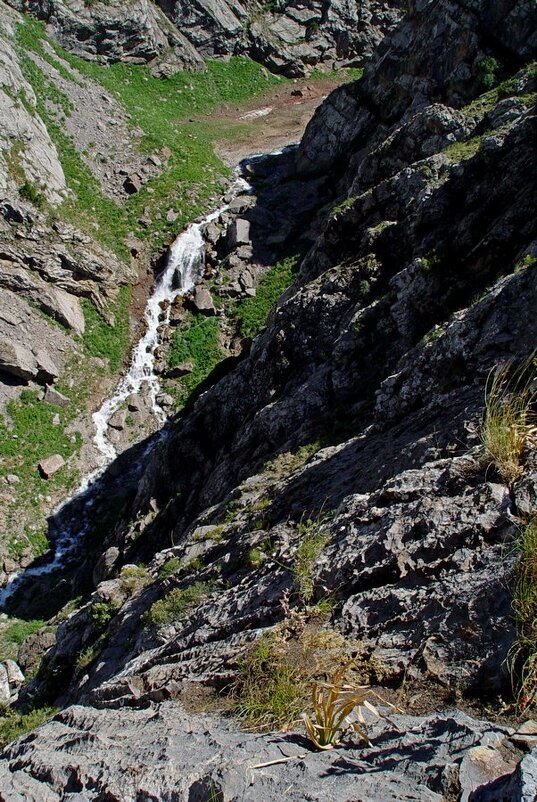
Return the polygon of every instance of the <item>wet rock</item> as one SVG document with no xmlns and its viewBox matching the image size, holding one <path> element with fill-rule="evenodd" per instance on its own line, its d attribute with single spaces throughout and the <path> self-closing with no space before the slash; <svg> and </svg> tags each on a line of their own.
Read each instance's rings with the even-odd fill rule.
<svg viewBox="0 0 537 802">
<path fill-rule="evenodd" d="M 127 416 L 127 411 L 123 409 L 119 409 L 112 415 L 108 422 L 109 427 L 118 431 L 122 431 L 125 429 Z"/>
<path fill-rule="evenodd" d="M 222 235 L 222 230 L 215 222 L 211 222 L 206 226 L 205 233 L 205 238 L 208 242 L 212 244 L 216 244 Z"/>
<path fill-rule="evenodd" d="M 127 405 L 129 411 L 134 412 L 138 412 L 142 407 L 142 400 L 140 396 L 136 394 L 132 394 L 127 397 L 125 402 Z"/>
<path fill-rule="evenodd" d="M 175 399 L 170 394 L 162 393 L 157 396 L 157 402 L 161 407 L 166 408 L 173 408 L 175 405 Z"/>
<path fill-rule="evenodd" d="M 41 474 L 44 479 L 48 479 L 52 476 L 66 464 L 64 458 L 58 454 L 54 454 L 39 463 L 38 467 Z"/>
</svg>

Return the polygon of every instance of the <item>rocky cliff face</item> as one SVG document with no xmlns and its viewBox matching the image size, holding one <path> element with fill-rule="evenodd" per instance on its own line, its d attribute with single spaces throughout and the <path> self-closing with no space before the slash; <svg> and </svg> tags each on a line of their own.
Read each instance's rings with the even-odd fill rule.
<svg viewBox="0 0 537 802">
<path fill-rule="evenodd" d="M 495 365 L 531 356 L 537 343 L 535 181 L 530 169 L 535 136 L 535 19 L 530 0 L 474 1 L 437 0 L 419 5 L 378 48 L 362 80 L 331 95 L 313 119 L 295 156 L 281 155 L 278 198 L 293 225 L 280 235 L 280 248 L 305 251 L 294 283 L 282 297 L 263 332 L 244 348 L 241 360 L 178 415 L 146 466 L 130 510 L 106 533 L 90 599 L 59 624 L 55 644 L 46 654 L 36 679 L 25 691 L 25 699 L 79 703 L 42 728 L 32 744 L 21 740 L 4 753 L 0 773 L 14 800 L 21 786 L 28 799 L 57 798 L 68 789 L 95 799 L 105 792 L 128 800 L 143 792 L 163 797 L 178 782 L 184 799 L 201 799 L 214 789 L 221 799 L 275 798 L 291 786 L 296 799 L 349 799 L 358 792 L 374 799 L 534 799 L 535 752 L 521 759 L 514 730 L 457 714 L 393 720 L 407 732 L 401 737 L 389 721 L 372 730 L 373 750 L 352 750 L 307 758 L 304 767 L 250 767 L 303 749 L 291 739 L 242 735 L 214 720 L 184 718 L 179 705 L 191 705 L 203 689 L 221 690 L 235 678 L 250 644 L 329 599 L 322 630 L 345 638 L 365 681 L 398 689 L 410 714 L 425 691 L 432 706 L 469 705 L 510 692 L 506 657 L 517 636 L 512 618 L 513 552 L 517 514 L 537 514 L 535 450 L 528 447 L 521 477 L 508 485 L 482 448 L 479 436 L 487 377 Z M 171 722 L 191 735 L 176 778 L 155 767 L 128 781 L 119 777 L 111 754 L 126 755 L 112 722 L 121 721 L 129 738 L 129 761 L 146 766 L 164 742 L 174 761 L 185 743 L 168 734 Z M 159 621 L 157 614 L 172 599 L 191 599 L 188 609 Z M 256 210 L 238 212 L 252 227 L 252 250 L 256 252 Z M 306 572 L 302 571 L 305 541 L 318 544 Z M 262 161 L 250 170 L 265 181 L 272 168 Z M 300 214 L 300 198 L 317 198 L 313 210 Z M 69 747 L 74 731 L 85 746 Z M 60 744 L 60 757 L 50 755 L 51 744 Z"/>
<path fill-rule="evenodd" d="M 150 0 L 138 0 L 129 3 L 109 2 L 86 3 L 81 0 L 12 0 L 11 5 L 19 11 L 26 12 L 47 23 L 57 42 L 70 51 L 85 58 L 103 60 L 112 62 L 122 60 L 137 63 L 149 62 L 155 74 L 169 74 L 180 69 L 204 69 L 204 63 L 192 45 L 173 26 Z"/>
<path fill-rule="evenodd" d="M 241 52 L 249 54 L 272 70 L 292 76 L 304 75 L 306 69 L 318 64 L 330 67 L 339 63 L 353 63 L 360 65 L 382 38 L 397 22 L 403 8 L 403 3 L 355 2 L 279 2 L 264 4 L 253 2 L 230 2 L 216 3 L 199 0 L 189 3 L 160 0 L 159 4 L 187 37 L 203 55 L 214 57 Z"/>
<path fill-rule="evenodd" d="M 168 74 L 178 69 L 203 69 L 203 58 L 244 54 L 256 59 L 273 71 L 292 76 L 302 76 L 317 63 L 329 68 L 344 63 L 360 65 L 382 38 L 400 19 L 404 4 L 399 0 L 384 3 L 371 0 L 344 2 L 335 1 L 286 3 L 235 2 L 198 0 L 187 2 L 140 0 L 126 4 L 115 0 L 87 3 L 79 0 L 9 0 L 20 11 L 26 11 L 45 21 L 58 42 L 67 49 L 83 57 L 114 61 L 148 62 L 155 74 Z"/>
</svg>

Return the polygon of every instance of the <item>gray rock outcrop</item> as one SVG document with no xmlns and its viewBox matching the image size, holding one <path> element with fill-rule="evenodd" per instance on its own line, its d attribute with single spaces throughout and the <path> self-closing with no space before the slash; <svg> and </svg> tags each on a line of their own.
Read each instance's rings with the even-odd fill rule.
<svg viewBox="0 0 537 802">
<path fill-rule="evenodd" d="M 258 802 L 278 802 L 283 795 L 298 802 L 303 800 L 341 802 L 364 797 L 373 802 L 440 802 L 458 791 L 460 766 L 468 750 L 480 748 L 498 755 L 503 742 L 508 741 L 509 729 L 470 718 L 456 711 L 427 717 L 395 716 L 369 725 L 370 748 L 353 740 L 342 749 L 314 753 L 297 737 L 273 734 L 269 737 L 241 732 L 226 723 L 207 717 L 187 716 L 175 703 L 164 703 L 146 710 L 100 711 L 82 707 L 68 708 L 27 738 L 23 738 L 6 749 L 0 759 L 0 781 L 4 798 L 12 802 L 56 802 L 74 794 L 88 801 L 108 797 L 133 802 L 142 793 L 156 799 L 175 798 L 193 800 L 213 798 Z M 536 762 L 533 753 L 524 758 L 520 769 L 528 786 L 530 761 Z M 511 797 L 512 802 L 530 802 L 526 792 Z"/>
<path fill-rule="evenodd" d="M 113 62 L 122 60 L 137 63 L 149 62 L 153 69 L 162 74 L 169 74 L 181 69 L 204 69 L 203 61 L 191 45 L 150 0 L 135 0 L 126 4 L 117 0 L 111 0 L 86 3 L 80 0 L 9 0 L 10 5 L 22 12 L 28 12 L 47 23 L 57 42 L 68 50 L 83 57 Z"/>
</svg>

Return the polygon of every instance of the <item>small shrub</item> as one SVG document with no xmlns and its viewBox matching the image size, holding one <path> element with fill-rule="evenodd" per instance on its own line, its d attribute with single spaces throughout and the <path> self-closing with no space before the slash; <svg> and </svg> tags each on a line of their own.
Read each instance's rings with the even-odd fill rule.
<svg viewBox="0 0 537 802">
<path fill-rule="evenodd" d="M 340 632 L 323 627 L 327 616 L 316 608 L 288 611 L 287 618 L 271 631 L 263 635 L 247 652 L 238 665 L 239 672 L 237 679 L 230 689 L 234 713 L 249 729 L 262 730 L 276 727 L 288 729 L 296 725 L 307 706 L 312 681 L 333 675 L 333 671 L 347 666 L 352 673 L 351 662 L 361 651 L 360 644 L 346 639 Z"/>
<path fill-rule="evenodd" d="M 163 598 L 155 602 L 142 618 L 143 623 L 148 627 L 158 627 L 167 625 L 179 620 L 200 603 L 204 597 L 216 589 L 216 582 L 200 581 L 184 589 L 175 588 Z"/>
<path fill-rule="evenodd" d="M 40 209 L 44 205 L 45 199 L 44 195 L 33 182 L 26 180 L 19 188 L 19 193 L 22 198 L 28 201 Z"/>
<path fill-rule="evenodd" d="M 482 84 L 484 88 L 490 90 L 498 83 L 497 74 L 499 71 L 501 66 L 497 59 L 491 56 L 487 56 L 479 60 L 476 65 L 481 75 Z"/>
<path fill-rule="evenodd" d="M 90 615 L 92 622 L 96 629 L 100 631 L 105 629 L 112 618 L 116 613 L 118 608 L 113 602 L 109 601 L 107 602 L 97 602 L 93 604 L 90 611 Z"/>
<path fill-rule="evenodd" d="M 150 574 L 144 565 L 127 565 L 121 570 L 120 577 L 120 586 L 121 590 L 131 596 L 143 589 L 151 580 Z"/>
<path fill-rule="evenodd" d="M 166 579 L 173 575 L 179 570 L 181 566 L 181 562 L 180 558 L 175 556 L 169 559 L 163 564 L 159 570 L 159 579 Z"/>
<path fill-rule="evenodd" d="M 259 567 L 267 557 L 264 552 L 258 548 L 252 548 L 248 551 L 247 558 L 247 564 L 250 569 L 255 569 Z"/>
<path fill-rule="evenodd" d="M 37 708 L 25 714 L 20 713 L 12 708 L 8 708 L 3 711 L 0 716 L 0 748 L 4 748 L 9 743 L 29 731 L 34 729 L 56 714 L 57 709 L 50 707 Z"/>
<path fill-rule="evenodd" d="M 481 440 L 491 459 L 505 482 L 510 486 L 519 478 L 523 471 L 523 458 L 528 443 L 534 442 L 537 430 L 535 413 L 536 391 L 532 386 L 537 376 L 535 356 L 531 356 L 518 370 L 513 370 L 512 361 L 490 374 L 486 389 L 485 402 L 485 409 L 481 426 Z"/>
</svg>

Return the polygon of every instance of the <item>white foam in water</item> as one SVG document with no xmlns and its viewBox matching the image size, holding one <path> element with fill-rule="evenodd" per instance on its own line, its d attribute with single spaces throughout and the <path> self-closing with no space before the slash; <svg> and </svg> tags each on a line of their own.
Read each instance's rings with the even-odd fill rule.
<svg viewBox="0 0 537 802">
<path fill-rule="evenodd" d="M 117 455 L 115 448 L 107 437 L 109 420 L 130 395 L 139 393 L 143 385 L 147 384 L 152 411 L 162 427 L 166 420 L 166 415 L 157 402 L 159 387 L 158 378 L 154 371 L 156 349 L 159 344 L 158 327 L 168 323 L 171 304 L 176 297 L 192 290 L 204 267 L 204 241 L 202 233 L 206 225 L 215 220 L 228 208 L 226 204 L 199 222 L 192 224 L 176 238 L 170 249 L 167 266 L 157 281 L 155 288 L 148 301 L 145 312 L 146 332 L 134 349 L 129 370 L 119 383 L 114 393 L 93 416 L 95 431 L 94 441 L 100 455 L 100 463 L 97 469 L 85 477 L 76 492 L 58 507 L 53 516 L 58 522 L 65 507 L 78 497 L 83 498 L 91 484 L 97 481 Z M 67 520 L 63 526 L 59 524 L 54 543 L 55 551 L 53 560 L 42 565 L 11 574 L 7 584 L 0 592 L 0 610 L 4 605 L 23 580 L 50 573 L 63 564 L 68 556 L 75 551 L 79 540 L 86 532 L 88 525 L 85 514 L 78 508 L 75 521 Z M 250 185 L 238 175 L 229 192 L 232 197 L 251 190 Z M 169 301 L 164 320 L 159 318 L 163 312 L 161 304 L 165 301 Z M 92 499 L 88 498 L 84 508 L 91 507 Z"/>
</svg>

